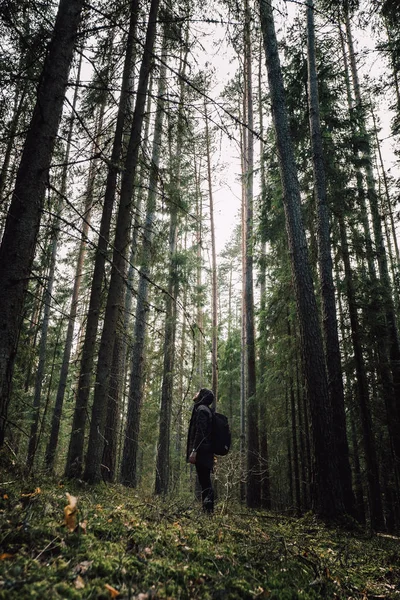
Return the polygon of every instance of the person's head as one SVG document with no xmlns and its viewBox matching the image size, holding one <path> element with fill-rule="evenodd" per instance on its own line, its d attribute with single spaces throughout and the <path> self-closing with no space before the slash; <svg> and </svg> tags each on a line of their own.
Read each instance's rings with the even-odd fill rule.
<svg viewBox="0 0 400 600">
<path fill-rule="evenodd" d="M 202 404 L 211 405 L 214 400 L 214 395 L 212 391 L 206 388 L 201 388 L 192 400 L 196 403 L 200 403 L 201 402 Z"/>
</svg>

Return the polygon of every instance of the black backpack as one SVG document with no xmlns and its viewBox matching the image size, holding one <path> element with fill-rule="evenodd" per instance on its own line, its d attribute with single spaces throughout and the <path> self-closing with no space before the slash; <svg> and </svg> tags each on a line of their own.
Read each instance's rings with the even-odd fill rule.
<svg viewBox="0 0 400 600">
<path fill-rule="evenodd" d="M 229 425 L 227 417 L 224 415 L 216 412 L 213 413 L 212 428 L 212 440 L 213 450 L 214 454 L 222 456 L 226 455 L 229 451 L 231 443 L 231 434 Z"/>
</svg>

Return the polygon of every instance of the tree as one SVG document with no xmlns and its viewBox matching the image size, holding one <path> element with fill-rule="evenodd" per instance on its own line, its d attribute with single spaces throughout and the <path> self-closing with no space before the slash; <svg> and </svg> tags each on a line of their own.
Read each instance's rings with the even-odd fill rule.
<svg viewBox="0 0 400 600">
<path fill-rule="evenodd" d="M 174 184 L 170 186 L 170 198 L 171 202 L 170 213 L 169 240 L 169 263 L 168 286 L 166 298 L 166 307 L 163 356 L 164 355 L 158 442 L 157 447 L 156 469 L 155 490 L 156 494 L 167 493 L 169 485 L 170 469 L 170 444 L 175 354 L 175 344 L 177 321 L 177 300 L 179 285 L 177 242 L 178 230 L 178 212 L 180 207 L 182 190 L 181 173 L 181 150 L 183 141 L 185 88 L 184 83 L 187 62 L 188 48 L 186 35 L 186 50 L 181 57 L 179 74 L 180 78 L 180 91 L 177 121 L 176 127 L 177 131 L 175 156 L 171 151 L 171 179 L 173 176 Z"/>
<path fill-rule="evenodd" d="M 61 0 L 37 92 L 36 104 L 25 142 L 0 249 L 0 440 L 0 447 L 4 441 L 13 369 L 22 319 L 23 304 L 31 272 L 42 211 L 44 196 L 53 149 L 61 116 L 70 67 L 76 43 L 76 36 L 81 20 L 83 0 Z"/>
<path fill-rule="evenodd" d="M 83 272 L 93 201 L 93 196 L 95 181 L 95 173 L 96 159 L 92 159 L 90 164 L 84 202 L 82 230 L 79 246 L 74 277 L 74 282 L 68 319 L 67 333 L 65 343 L 55 404 L 52 418 L 50 436 L 46 451 L 45 462 L 47 469 L 51 470 L 54 468 L 54 464 L 57 448 L 65 393 L 66 389 L 73 343 L 73 339 L 76 322 Z M 93 147 L 93 154 L 95 154 L 100 141 L 100 136 L 102 131 L 105 106 L 104 100 L 99 109 L 99 113 L 96 128 L 96 132 Z"/>
<path fill-rule="evenodd" d="M 126 152 L 125 169 L 122 177 L 120 199 L 117 217 L 110 283 L 107 298 L 104 322 L 99 351 L 96 373 L 96 383 L 92 411 L 92 415 L 84 477 L 86 481 L 99 481 L 101 477 L 101 459 L 103 452 L 103 442 L 106 417 L 107 400 L 109 387 L 114 341 L 114 333 L 123 304 L 123 294 L 127 260 L 127 255 L 131 225 L 131 202 L 141 140 L 141 134 L 149 75 L 152 62 L 152 54 L 156 33 L 157 16 L 160 0 L 152 0 L 149 13 L 145 44 L 139 77 L 136 101 L 128 147 Z"/>
<path fill-rule="evenodd" d="M 317 234 L 319 271 L 321 287 L 322 321 L 324 336 L 329 389 L 333 423 L 333 434 L 339 457 L 339 475 L 343 491 L 343 497 L 345 508 L 349 515 L 354 515 L 354 503 L 346 428 L 346 422 L 344 400 L 344 393 L 338 332 L 332 261 L 330 243 L 330 217 L 327 196 L 322 137 L 320 119 L 318 85 L 315 44 L 314 3 L 310 0 L 307 5 L 307 37 L 308 97 L 310 132 L 314 179 L 314 188 L 317 207 Z"/>
<path fill-rule="evenodd" d="M 282 184 L 287 236 L 291 258 L 292 274 L 299 322 L 304 373 L 312 422 L 313 464 L 313 510 L 322 517 L 334 517 L 344 512 L 343 500 L 333 442 L 331 414 L 329 414 L 329 397 L 322 339 L 318 318 L 318 314 L 307 250 L 307 246 L 300 208 L 300 196 L 297 172 L 288 125 L 284 88 L 277 45 L 272 8 L 270 0 L 259 0 L 261 27 L 265 50 L 273 119 Z"/>
<path fill-rule="evenodd" d="M 134 331 L 134 340 L 130 370 L 130 383 L 127 412 L 120 477 L 123 484 L 134 488 L 137 484 L 137 464 L 140 422 L 144 379 L 145 343 L 148 313 L 148 294 L 156 204 L 158 184 L 158 171 L 160 163 L 165 100 L 166 50 L 167 39 L 164 31 L 162 59 L 159 73 L 157 97 L 156 119 L 155 119 L 148 193 L 142 247 Z"/>
<path fill-rule="evenodd" d="M 216 403 L 218 395 L 218 304 L 217 299 L 218 295 L 217 270 L 215 232 L 213 191 L 211 169 L 211 156 L 210 147 L 211 145 L 209 127 L 209 119 L 207 111 L 207 105 L 204 97 L 205 125 L 206 156 L 207 166 L 207 178 L 210 218 L 211 248 L 212 296 L 212 388 Z"/>
<path fill-rule="evenodd" d="M 111 155 L 108 167 L 106 184 L 98 242 L 96 248 L 94 265 L 84 342 L 82 352 L 74 413 L 65 473 L 67 477 L 73 477 L 80 476 L 83 468 L 83 457 L 87 412 L 90 392 L 102 298 L 102 292 L 110 233 L 110 229 L 117 184 L 117 179 L 120 167 L 124 130 L 128 112 L 130 96 L 131 79 L 139 5 L 139 0 L 131 0 L 129 8 L 129 29 L 127 38 L 121 87 Z"/>
<path fill-rule="evenodd" d="M 60 219 L 63 205 L 67 190 L 67 179 L 68 165 L 70 158 L 73 131 L 75 120 L 75 112 L 77 104 L 82 60 L 80 57 L 77 73 L 75 90 L 71 108 L 71 113 L 64 159 L 64 165 L 62 171 L 60 191 L 56 203 L 54 222 L 52 230 L 52 237 L 48 278 L 43 298 L 44 306 L 40 343 L 38 367 L 36 372 L 34 397 L 33 406 L 33 418 L 31 426 L 30 437 L 28 446 L 27 463 L 28 471 L 32 468 L 35 457 L 38 441 L 37 437 L 40 417 L 39 411 L 41 402 L 42 388 L 43 378 L 44 380 L 48 328 L 49 324 L 57 254 L 59 247 Z"/>
<path fill-rule="evenodd" d="M 245 217 L 246 223 L 245 234 L 245 266 L 244 303 L 246 330 L 246 368 L 247 438 L 247 465 L 246 498 L 247 506 L 254 508 L 259 507 L 261 499 L 259 447 L 259 420 L 257 396 L 256 365 L 255 336 L 253 279 L 253 198 L 254 144 L 253 134 L 254 124 L 253 113 L 252 64 L 251 35 L 250 29 L 251 15 L 247 0 L 245 6 L 245 24 L 244 35 L 245 63 L 244 67 L 245 77 L 245 98 L 247 122 L 247 127 L 244 134 L 247 138 L 245 146 L 244 166 L 245 186 Z"/>
</svg>

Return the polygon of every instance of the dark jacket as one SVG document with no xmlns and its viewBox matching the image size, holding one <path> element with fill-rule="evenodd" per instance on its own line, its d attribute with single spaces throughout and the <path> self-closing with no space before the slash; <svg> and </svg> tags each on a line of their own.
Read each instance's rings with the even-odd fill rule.
<svg viewBox="0 0 400 600">
<path fill-rule="evenodd" d="M 192 414 L 189 426 L 187 444 L 187 461 L 193 449 L 197 451 L 196 464 L 211 469 L 213 468 L 214 456 L 211 439 L 213 410 L 210 406 L 214 400 L 214 396 L 211 390 L 203 389 L 199 393 L 199 398 L 193 407 Z"/>
</svg>

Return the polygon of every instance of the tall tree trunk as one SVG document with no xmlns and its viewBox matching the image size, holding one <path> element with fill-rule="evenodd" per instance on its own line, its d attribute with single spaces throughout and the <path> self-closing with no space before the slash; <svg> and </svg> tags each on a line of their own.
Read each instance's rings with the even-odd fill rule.
<svg viewBox="0 0 400 600">
<path fill-rule="evenodd" d="M 0 250 L 0 448 L 3 444 L 10 396 L 11 382 L 19 333 L 23 315 L 23 304 L 30 277 L 43 206 L 45 190 L 55 141 L 61 116 L 68 78 L 83 6 L 83 0 L 61 0 L 59 6 L 52 37 L 44 63 L 37 94 L 36 104 L 25 142 Z"/>
<path fill-rule="evenodd" d="M 212 390 L 214 394 L 215 402 L 217 402 L 218 386 L 218 308 L 217 297 L 218 293 L 217 270 L 216 254 L 215 235 L 214 210 L 214 206 L 212 186 L 211 165 L 209 122 L 207 108 L 206 99 L 204 98 L 206 141 L 207 173 L 208 189 L 210 216 L 211 244 L 212 268 Z"/>
<path fill-rule="evenodd" d="M 260 383 L 258 388 L 260 417 L 260 442 L 261 480 L 261 503 L 263 508 L 270 509 L 271 505 L 270 476 L 269 467 L 267 421 L 267 408 L 266 395 L 264 392 L 264 387 L 266 378 L 267 366 L 266 301 L 267 296 L 266 287 L 266 242 L 262 240 L 260 272 L 260 320 L 259 324 L 260 334 L 263 338 L 260 344 L 259 359 Z M 264 154 L 264 141 L 263 107 L 262 98 L 263 93 L 262 76 L 262 41 L 260 37 L 258 83 L 259 123 L 260 121 L 260 169 L 261 201 L 265 202 L 267 191 L 265 167 Z"/>
<path fill-rule="evenodd" d="M 245 263 L 246 251 L 246 197 L 245 174 L 245 157 L 247 150 L 247 139 L 245 126 L 240 128 L 241 145 L 241 173 L 242 177 L 241 194 L 241 255 L 242 277 L 241 304 L 241 346 L 240 379 L 240 466 L 241 470 L 240 491 L 240 498 L 243 503 L 246 498 L 246 409 L 247 387 L 247 375 L 246 371 L 247 357 L 246 330 L 246 312 L 245 297 L 246 267 Z M 247 109 L 245 99 L 245 94 L 242 94 L 243 110 L 243 114 L 242 123 L 246 122 Z"/>
<path fill-rule="evenodd" d="M 142 404 L 145 354 L 145 342 L 147 326 L 148 302 L 148 291 L 156 206 L 158 174 L 159 165 L 160 161 L 165 99 L 166 73 L 165 38 L 163 44 L 163 58 L 160 68 L 157 97 L 157 104 L 155 121 L 151 164 L 150 169 L 149 190 L 147 199 L 146 216 L 143 234 L 143 241 L 137 298 L 131 368 L 129 396 L 123 452 L 121 464 L 121 483 L 131 487 L 136 487 L 138 480 L 137 466 L 141 408 Z"/>
<path fill-rule="evenodd" d="M 200 294 L 202 287 L 202 224 L 203 210 L 201 189 L 200 185 L 201 175 L 201 158 L 197 169 L 196 160 L 194 164 L 196 187 L 196 244 L 197 248 L 196 265 L 196 281 L 198 293 L 196 316 L 196 388 L 199 389 L 204 386 L 203 379 L 203 309 Z"/>
<path fill-rule="evenodd" d="M 317 233 L 319 273 L 321 286 L 322 318 L 328 378 L 328 382 L 333 421 L 333 436 L 338 457 L 339 477 L 343 492 L 343 499 L 346 511 L 351 515 L 355 516 L 354 494 L 353 494 L 346 425 L 342 371 L 338 332 L 332 260 L 330 245 L 330 217 L 327 199 L 325 171 L 320 117 L 318 83 L 316 61 L 314 13 L 314 0 L 308 0 L 307 7 L 307 33 L 308 95 L 309 117 L 314 179 L 314 190 L 317 207 Z"/>
<path fill-rule="evenodd" d="M 125 423 L 123 416 L 125 415 L 125 395 L 128 354 L 128 338 L 127 333 L 130 328 L 130 321 L 134 289 L 134 279 L 136 256 L 138 234 L 141 223 L 142 191 L 146 168 L 142 161 L 137 189 L 135 192 L 136 206 L 132 235 L 124 310 L 123 325 L 116 328 L 112 363 L 105 433 L 105 441 L 102 461 L 103 479 L 111 482 L 115 480 L 122 450 L 122 444 L 118 444 L 118 440 L 122 440 Z M 145 123 L 144 140 L 148 140 L 149 135 L 153 80 L 153 76 L 151 72 L 150 77 Z M 118 445 L 119 447 L 119 458 L 117 462 Z M 142 155 L 146 155 L 145 148 Z"/>
<path fill-rule="evenodd" d="M 171 180 L 170 193 L 171 202 L 170 211 L 169 246 L 169 264 L 168 291 L 166 299 L 166 308 L 163 357 L 164 355 L 159 426 L 159 433 L 157 449 L 155 489 L 156 494 L 164 494 L 168 493 L 170 474 L 170 450 L 171 422 L 175 357 L 175 346 L 177 311 L 176 300 L 179 288 L 177 261 L 178 209 L 181 199 L 181 151 L 183 139 L 185 88 L 184 83 L 188 50 L 181 56 L 180 75 L 180 87 L 179 110 L 177 120 L 176 152 L 174 158 L 174 164 L 173 183 Z M 173 156 L 170 143 L 170 156 Z"/>
<path fill-rule="evenodd" d="M 380 529 L 383 524 L 383 512 L 379 479 L 379 472 L 369 404 L 369 394 L 368 383 L 361 343 L 359 319 L 358 320 L 356 299 L 352 276 L 346 231 L 343 216 L 339 215 L 339 222 L 342 256 L 345 272 L 345 280 L 353 346 L 358 393 L 358 400 L 361 420 L 367 477 L 369 503 L 371 524 L 374 529 Z"/>
<path fill-rule="evenodd" d="M 59 207 L 56 212 L 53 223 L 53 231 L 51 243 L 50 261 L 46 286 L 43 292 L 43 302 L 44 306 L 43 315 L 40 332 L 39 355 L 35 378 L 32 421 L 30 431 L 26 463 L 28 473 L 32 469 L 39 441 L 38 435 L 42 390 L 42 386 L 45 370 L 47 343 L 48 326 L 49 326 L 52 295 L 54 281 L 59 232 L 59 216 L 61 204 L 59 201 Z"/>
<path fill-rule="evenodd" d="M 187 316 L 182 310 L 180 357 L 180 364 L 178 368 L 179 376 L 178 397 L 181 401 L 177 404 L 175 421 L 176 425 L 175 436 L 175 450 L 177 458 L 173 474 L 173 478 L 174 486 L 178 486 L 178 492 L 180 488 L 183 454 L 182 449 L 184 445 L 183 443 L 183 400 L 185 397 L 185 389 L 186 371 L 185 367 L 186 361 L 185 357 L 187 350 L 187 331 L 188 327 Z M 188 269 L 185 268 L 183 277 L 184 284 L 182 302 L 182 306 L 186 307 L 188 303 Z M 187 219 L 186 217 L 183 251 L 186 255 L 188 248 L 188 240 Z"/>
<path fill-rule="evenodd" d="M 160 0 L 152 0 L 150 9 L 143 57 L 139 77 L 136 102 L 130 138 L 125 161 L 125 169 L 122 177 L 120 199 L 117 217 L 110 283 L 107 298 L 105 316 L 99 351 L 96 373 L 96 384 L 95 388 L 84 478 L 89 482 L 99 481 L 101 477 L 101 460 L 103 452 L 103 446 L 107 404 L 114 343 L 114 332 L 118 322 L 119 314 L 123 310 L 125 277 L 128 254 L 131 225 L 131 206 L 134 182 L 137 168 L 149 75 L 152 62 L 152 55 L 156 34 L 157 16 Z"/>
<path fill-rule="evenodd" d="M 110 231 L 110 226 L 116 192 L 117 178 L 120 168 L 120 163 L 125 120 L 128 112 L 130 96 L 129 96 L 139 5 L 139 0 L 131 0 L 129 32 L 127 39 L 121 91 L 118 108 L 117 119 L 110 162 L 108 172 L 98 242 L 95 255 L 94 271 L 92 281 L 85 336 L 82 351 L 77 394 L 65 473 L 67 477 L 80 477 L 82 470 L 86 423 L 97 337 L 97 333 L 102 301 L 102 292 Z"/>
<path fill-rule="evenodd" d="M 291 423 L 289 413 L 289 401 L 288 384 L 286 381 L 285 388 L 285 411 L 287 431 L 286 434 L 287 459 L 288 471 L 288 502 L 290 508 L 294 505 L 294 497 L 293 474 L 293 459 L 292 444 L 291 427 Z"/>
<path fill-rule="evenodd" d="M 31 348 L 30 357 L 26 370 L 26 375 L 24 385 L 24 390 L 26 394 L 28 392 L 31 384 L 32 371 L 35 359 L 35 350 L 40 329 L 39 323 L 41 316 L 42 305 L 44 301 L 40 293 L 42 291 L 42 283 L 39 279 L 33 293 L 35 300 L 31 313 L 31 324 L 29 329 L 30 333 L 28 335 L 30 350 Z"/>
<path fill-rule="evenodd" d="M 360 523 L 365 524 L 365 514 L 364 497 L 362 483 L 362 477 L 360 461 L 359 450 L 355 420 L 352 407 L 350 410 L 350 417 L 351 435 L 353 451 L 354 473 L 354 480 L 356 504 L 357 518 Z"/>
<path fill-rule="evenodd" d="M 260 506 L 261 498 L 260 471 L 259 426 L 259 416 L 256 381 L 256 363 L 255 340 L 253 274 L 253 192 L 254 148 L 253 131 L 254 127 L 253 116 L 252 65 L 250 22 L 251 18 L 249 6 L 246 0 L 245 7 L 245 89 L 247 113 L 247 144 L 245 158 L 246 204 L 245 269 L 245 303 L 246 325 L 246 339 L 247 403 L 247 475 L 246 502 L 248 507 L 256 508 Z"/>
<path fill-rule="evenodd" d="M 82 276 L 90 223 L 94 189 L 96 160 L 92 159 L 90 163 L 85 198 L 81 237 L 76 264 L 74 283 L 68 320 L 67 332 L 62 361 L 55 404 L 52 417 L 51 424 L 50 436 L 46 450 L 45 461 L 45 465 L 48 470 L 53 470 L 57 448 L 59 432 L 69 369 L 73 342 L 73 338 L 78 307 Z M 100 108 L 92 152 L 95 153 L 98 146 L 103 126 L 103 120 L 105 105 L 104 103 Z"/>
<path fill-rule="evenodd" d="M 312 425 L 313 463 L 313 509 L 319 515 L 325 517 L 335 517 L 344 512 L 344 508 L 337 462 L 334 450 L 332 426 L 332 416 L 329 410 L 329 394 L 322 338 L 318 317 L 318 313 L 307 249 L 307 245 L 304 227 L 302 222 L 300 194 L 295 160 L 289 128 L 283 81 L 279 58 L 271 4 L 269 0 L 259 0 L 261 25 L 265 49 L 273 118 L 277 144 L 278 158 L 283 189 L 283 197 L 286 225 L 299 324 L 304 371 Z"/>
<path fill-rule="evenodd" d="M 294 502 L 297 514 L 301 514 L 300 478 L 299 459 L 297 426 L 296 403 L 293 373 L 289 365 L 289 389 L 288 393 L 290 406 L 290 418 L 288 415 L 288 420 L 291 425 L 291 438 L 292 442 L 291 446 L 293 450 L 293 471 L 294 493 Z M 289 348 L 289 356 L 292 356 L 291 348 L 293 339 L 290 324 L 290 315 L 288 309 L 287 314 L 287 329 Z"/>
<path fill-rule="evenodd" d="M 75 118 L 75 112 L 77 103 L 82 61 L 82 55 L 79 60 L 76 78 L 76 84 L 71 109 L 71 113 L 64 158 L 64 164 L 61 179 L 60 193 L 56 201 L 56 205 L 53 228 L 48 278 L 44 295 L 44 311 L 41 329 L 41 336 L 39 350 L 39 360 L 35 380 L 35 387 L 33 407 L 33 421 L 31 425 L 30 437 L 28 446 L 27 461 L 28 472 L 32 469 L 38 443 L 37 435 L 39 423 L 39 415 L 46 357 L 48 327 L 49 323 L 57 255 L 60 229 L 60 224 L 59 220 L 67 190 L 67 184 L 68 168 Z"/>
<path fill-rule="evenodd" d="M 308 427 L 304 412 L 304 404 L 302 401 L 302 392 L 300 382 L 300 369 L 298 352 L 296 351 L 295 359 L 296 377 L 296 390 L 297 412 L 299 424 L 300 463 L 301 481 L 302 508 L 305 511 L 309 510 L 310 506 L 309 497 L 310 499 L 310 467 L 307 451 Z"/>
<path fill-rule="evenodd" d="M 377 341 L 385 347 L 387 343 L 384 338 L 388 337 L 388 343 L 390 347 L 390 363 L 393 379 L 394 396 L 388 389 L 386 395 L 386 408 L 388 415 L 388 428 L 393 454 L 397 482 L 400 483 L 400 437 L 397 433 L 400 429 L 400 345 L 392 293 L 392 288 L 388 271 L 386 251 L 384 244 L 381 219 L 378 204 L 378 200 L 372 166 L 371 154 L 365 121 L 361 111 L 363 107 L 351 29 L 349 16 L 346 11 L 346 29 L 349 48 L 351 69 L 357 111 L 360 111 L 360 132 L 364 137 L 367 144 L 367 149 L 364 153 L 364 159 L 367 187 L 367 193 L 371 214 L 374 234 L 374 238 L 380 279 L 379 300 L 386 318 L 387 334 L 382 331 Z M 383 377 L 382 382 L 383 386 L 387 380 L 387 376 Z M 380 358 L 384 359 L 381 352 Z"/>
</svg>

